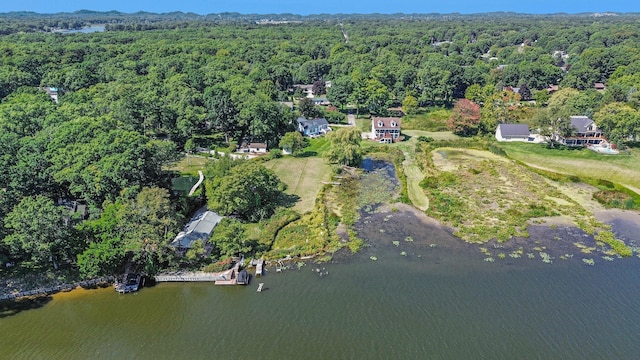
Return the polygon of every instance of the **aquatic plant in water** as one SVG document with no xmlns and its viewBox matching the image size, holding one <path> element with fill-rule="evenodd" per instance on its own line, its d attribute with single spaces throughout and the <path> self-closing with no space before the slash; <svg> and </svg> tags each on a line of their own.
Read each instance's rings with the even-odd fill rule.
<svg viewBox="0 0 640 360">
<path fill-rule="evenodd" d="M 602 256 L 603 259 L 607 261 L 612 261 L 615 259 L 609 256 Z"/>
<path fill-rule="evenodd" d="M 407 236 L 406 238 L 405 236 L 405 241 L 408 242 L 413 242 L 414 240 L 411 236 Z"/>
<path fill-rule="evenodd" d="M 586 264 L 592 266 L 595 264 L 595 261 L 592 259 L 583 258 L 582 261 Z"/>
<path fill-rule="evenodd" d="M 542 259 L 543 262 L 548 264 L 552 263 L 552 259 L 553 259 L 550 255 L 544 252 L 540 252 L 539 254 Z"/>
<path fill-rule="evenodd" d="M 506 258 L 506 257 L 505 253 L 499 253 L 498 255 L 498 259 L 499 258 L 502 260 Z"/>
<path fill-rule="evenodd" d="M 527 253 L 527 257 L 530 259 L 535 259 L 535 254 L 531 253 Z"/>
<path fill-rule="evenodd" d="M 399 246 L 400 242 L 398 241 L 393 241 L 392 243 L 394 244 L 392 245 Z"/>
<path fill-rule="evenodd" d="M 407 256 L 407 253 L 404 251 L 403 250 L 400 254 L 400 255 L 405 256 Z"/>
<path fill-rule="evenodd" d="M 370 256 L 370 258 L 372 261 L 376 261 L 379 259 L 375 256 Z"/>
<path fill-rule="evenodd" d="M 483 259 L 485 260 L 483 261 L 488 262 L 495 262 L 495 259 L 492 257 L 488 257 Z"/>
</svg>

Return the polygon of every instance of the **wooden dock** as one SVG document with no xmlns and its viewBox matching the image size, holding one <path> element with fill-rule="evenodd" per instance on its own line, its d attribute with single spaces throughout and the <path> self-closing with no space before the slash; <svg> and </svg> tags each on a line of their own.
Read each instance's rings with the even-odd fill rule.
<svg viewBox="0 0 640 360">
<path fill-rule="evenodd" d="M 239 271 L 240 263 L 239 261 L 233 268 L 225 271 L 212 273 L 213 272 L 180 272 L 165 274 L 160 274 L 155 276 L 155 282 L 213 282 L 217 285 L 237 285 L 237 275 Z"/>
<path fill-rule="evenodd" d="M 261 277 L 264 273 L 264 259 L 262 258 L 254 260 L 253 259 L 250 263 L 256 267 L 256 269 L 255 273 L 256 277 Z"/>
</svg>

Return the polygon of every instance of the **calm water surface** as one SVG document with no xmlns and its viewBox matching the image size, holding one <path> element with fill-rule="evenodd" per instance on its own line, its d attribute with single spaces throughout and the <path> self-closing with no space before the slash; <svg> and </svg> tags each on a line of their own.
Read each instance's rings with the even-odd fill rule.
<svg viewBox="0 0 640 360">
<path fill-rule="evenodd" d="M 0 358 L 150 358 L 205 358 L 228 359 L 234 357 L 276 359 L 427 359 L 637 359 L 640 348 L 640 286 L 637 258 L 585 265 L 577 258 L 545 264 L 538 259 L 511 259 L 487 263 L 476 248 L 462 244 L 437 227 L 417 226 L 412 216 L 397 214 L 391 220 L 382 214 L 369 218 L 372 223 L 398 226 L 393 236 L 388 233 L 371 239 L 380 230 L 370 225 L 370 247 L 354 257 L 337 257 L 336 263 L 320 265 L 309 264 L 298 270 L 267 273 L 261 280 L 268 289 L 262 293 L 256 293 L 257 280 L 246 287 L 216 287 L 209 283 L 196 284 L 166 283 L 132 294 L 118 295 L 111 288 L 58 294 L 42 308 L 26 311 L 0 319 Z M 413 242 L 403 241 L 408 234 L 414 238 Z M 396 238 L 402 242 L 397 246 L 391 242 Z M 329 274 L 320 277 L 316 270 Z"/>
</svg>

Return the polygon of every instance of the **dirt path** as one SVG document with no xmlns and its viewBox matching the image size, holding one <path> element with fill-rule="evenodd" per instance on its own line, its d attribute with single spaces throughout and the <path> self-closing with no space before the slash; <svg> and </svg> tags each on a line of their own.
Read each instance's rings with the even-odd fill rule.
<svg viewBox="0 0 640 360">
<path fill-rule="evenodd" d="M 414 206 L 422 211 L 426 211 L 429 207 L 429 200 L 420 186 L 420 182 L 424 179 L 424 175 L 418 166 L 415 161 L 415 151 L 410 151 L 409 146 L 414 146 L 411 139 L 406 145 L 408 146 L 401 146 L 400 148 L 403 152 L 405 159 L 403 162 L 403 167 L 407 182 L 407 191 L 409 198 Z"/>
</svg>

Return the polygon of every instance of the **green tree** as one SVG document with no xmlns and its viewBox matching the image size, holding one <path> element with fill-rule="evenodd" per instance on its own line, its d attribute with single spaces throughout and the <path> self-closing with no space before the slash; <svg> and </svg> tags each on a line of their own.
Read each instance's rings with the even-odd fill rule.
<svg viewBox="0 0 640 360">
<path fill-rule="evenodd" d="M 243 219 L 251 221 L 257 221 L 269 217 L 280 202 L 282 194 L 286 187 L 279 179 L 272 170 L 268 169 L 256 162 L 248 161 L 232 168 L 227 175 L 221 178 L 219 186 L 209 191 L 208 205 L 210 209 L 224 215 L 236 214 Z"/>
<path fill-rule="evenodd" d="M 99 276 L 113 275 L 118 273 L 125 260 L 125 251 L 121 239 L 114 237 L 107 237 L 107 239 L 99 242 L 91 242 L 88 248 L 78 255 L 77 260 L 78 267 L 81 274 L 84 278 L 93 278 Z"/>
<path fill-rule="evenodd" d="M 636 140 L 640 134 L 640 113 L 636 110 L 624 103 L 612 103 L 606 105 L 594 115 L 594 120 L 598 126 L 602 129 L 605 136 L 610 139 L 619 141 L 630 140 Z"/>
<path fill-rule="evenodd" d="M 298 110 L 302 116 L 306 118 L 307 119 L 312 119 L 317 118 L 321 115 L 317 108 L 314 104 L 312 99 L 306 97 L 302 99 L 301 99 L 298 104 Z"/>
<path fill-rule="evenodd" d="M 225 137 L 225 142 L 228 143 L 229 141 L 230 134 L 237 129 L 237 117 L 239 112 L 232 98 L 231 92 L 222 85 L 216 85 L 205 90 L 204 98 L 207 111 L 207 115 L 206 119 L 211 122 L 211 127 L 224 133 Z"/>
<path fill-rule="evenodd" d="M 409 115 L 413 115 L 417 111 L 418 105 L 418 101 L 415 97 L 411 95 L 406 95 L 402 102 L 402 108 L 405 113 Z"/>
<path fill-rule="evenodd" d="M 245 228 L 241 222 L 232 218 L 222 218 L 220 223 L 216 227 L 215 231 L 212 236 L 211 242 L 215 245 L 215 251 L 220 257 L 224 258 L 249 253 L 252 249 L 252 243 L 246 239 L 245 232 Z"/>
<path fill-rule="evenodd" d="M 41 267 L 50 263 L 57 269 L 60 263 L 72 259 L 78 244 L 74 243 L 75 238 L 71 227 L 67 225 L 70 213 L 66 207 L 56 206 L 52 200 L 44 196 L 24 197 L 7 215 L 5 221 L 5 227 L 10 228 L 10 233 L 4 240 L 14 254 L 24 256 L 27 260 L 26 265 L 33 267 Z"/>
<path fill-rule="evenodd" d="M 571 126 L 569 118 L 565 118 L 560 116 L 555 115 L 548 109 L 539 109 L 532 118 L 531 125 L 540 135 L 544 137 L 551 148 L 555 147 L 560 137 L 569 136 L 573 130 Z"/>
<path fill-rule="evenodd" d="M 355 127 L 344 127 L 326 134 L 331 146 L 324 155 L 329 163 L 346 165 L 351 166 L 357 166 L 362 162 L 363 154 L 361 147 L 361 131 Z"/>
<path fill-rule="evenodd" d="M 332 81 L 332 86 L 327 89 L 327 99 L 333 104 L 343 109 L 347 105 L 353 90 L 353 84 L 350 78 L 346 76 L 342 76 Z"/>
<path fill-rule="evenodd" d="M 295 155 L 299 153 L 303 149 L 307 146 L 308 140 L 303 137 L 297 130 L 293 132 L 289 132 L 285 134 L 282 138 L 279 143 L 280 148 L 284 149 L 291 153 Z"/>
</svg>

